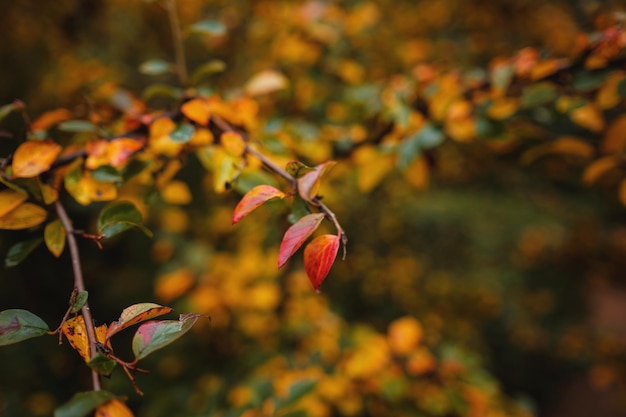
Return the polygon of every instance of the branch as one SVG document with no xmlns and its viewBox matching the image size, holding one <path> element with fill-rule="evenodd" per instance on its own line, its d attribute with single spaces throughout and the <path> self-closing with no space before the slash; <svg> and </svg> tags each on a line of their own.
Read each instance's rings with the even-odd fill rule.
<svg viewBox="0 0 626 417">
<path fill-rule="evenodd" d="M 330 218 L 334 225 L 341 240 L 343 249 L 343 253 L 342 260 L 345 260 L 347 255 L 347 244 L 348 240 L 347 235 L 337 219 L 335 213 L 317 198 L 312 201 L 326 216 Z"/>
<path fill-rule="evenodd" d="M 175 55 L 176 71 L 183 85 L 187 84 L 188 75 L 187 71 L 185 54 L 183 46 L 183 40 L 180 27 L 180 23 L 176 9 L 175 0 L 164 0 L 169 18 Z"/>
<path fill-rule="evenodd" d="M 74 280 L 75 288 L 79 291 L 86 291 L 78 247 L 74 234 L 74 230 L 70 219 L 61 203 L 57 200 L 55 203 L 56 212 L 66 231 L 68 244 L 70 251 L 74 276 Z M 84 320 L 92 358 L 97 352 L 97 342 L 93 320 L 88 303 L 87 301 L 81 310 Z M 101 385 L 100 376 L 95 370 L 91 370 L 93 390 L 101 390 Z"/>
</svg>

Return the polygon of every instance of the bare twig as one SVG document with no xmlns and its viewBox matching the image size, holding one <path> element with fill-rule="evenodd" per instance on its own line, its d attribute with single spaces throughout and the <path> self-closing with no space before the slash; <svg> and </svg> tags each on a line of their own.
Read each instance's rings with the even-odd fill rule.
<svg viewBox="0 0 626 417">
<path fill-rule="evenodd" d="M 165 0 L 165 4 L 169 18 L 175 55 L 176 70 L 182 84 L 186 86 L 188 77 L 185 53 L 183 46 L 183 41 L 181 29 L 176 7 L 175 0 Z"/>
<path fill-rule="evenodd" d="M 83 277 L 79 251 L 74 232 L 73 226 L 62 204 L 56 200 L 55 205 L 56 212 L 66 231 L 68 244 L 70 251 L 74 276 L 75 288 L 79 291 L 85 291 L 86 289 Z M 87 301 L 81 310 L 85 324 L 90 350 L 91 358 L 97 353 L 97 342 L 93 320 L 88 303 Z M 99 374 L 94 370 L 92 370 L 92 385 L 94 390 L 99 390 L 102 388 Z"/>
</svg>

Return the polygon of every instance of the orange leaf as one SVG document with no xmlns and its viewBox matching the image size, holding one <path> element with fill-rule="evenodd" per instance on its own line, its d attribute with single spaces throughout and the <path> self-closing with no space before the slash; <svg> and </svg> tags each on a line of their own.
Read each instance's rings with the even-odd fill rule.
<svg viewBox="0 0 626 417">
<path fill-rule="evenodd" d="M 269 185 L 260 185 L 253 188 L 245 194 L 236 207 L 233 213 L 232 224 L 235 224 L 255 209 L 269 200 L 277 198 L 282 199 L 286 196 L 283 192 Z"/>
<path fill-rule="evenodd" d="M 601 144 L 601 151 L 607 154 L 619 153 L 626 149 L 626 115 L 621 115 L 614 119 L 606 131 Z"/>
<path fill-rule="evenodd" d="M 300 196 L 306 201 L 310 201 L 315 198 L 318 192 L 321 178 L 326 172 L 337 163 L 334 161 L 329 161 L 315 167 L 314 170 L 305 174 L 301 177 L 297 179 L 297 186 Z"/>
<path fill-rule="evenodd" d="M 326 234 L 316 238 L 310 243 L 306 247 L 304 251 L 304 264 L 307 275 L 315 290 L 318 291 L 320 286 L 328 274 L 337 255 L 340 242 L 340 237 L 336 235 Z"/>
<path fill-rule="evenodd" d="M 599 132 L 603 130 L 605 126 L 605 121 L 601 111 L 595 104 L 591 103 L 575 109 L 570 112 L 570 117 L 576 124 L 593 132 Z"/>
<path fill-rule="evenodd" d="M 55 110 L 49 111 L 44 113 L 35 119 L 31 125 L 31 130 L 35 132 L 35 131 L 39 131 L 46 130 L 50 127 L 58 123 L 72 118 L 72 114 L 68 109 L 60 108 Z"/>
<path fill-rule="evenodd" d="M 133 413 L 130 410 L 124 403 L 116 399 L 107 402 L 99 406 L 95 411 L 95 417 L 134 417 Z"/>
<path fill-rule="evenodd" d="M 118 320 L 111 323 L 106 334 L 105 339 L 106 340 L 110 339 L 113 335 L 130 326 L 149 319 L 169 313 L 172 309 L 169 307 L 162 306 L 154 303 L 141 303 L 130 306 L 123 310 Z"/>
<path fill-rule="evenodd" d="M 221 135 L 220 140 L 221 144 L 228 154 L 235 157 L 243 155 L 245 148 L 245 142 L 242 136 L 235 132 L 226 132 Z"/>
<path fill-rule="evenodd" d="M 301 246 L 304 242 L 317 228 L 325 216 L 323 213 L 314 213 L 312 214 L 306 215 L 301 218 L 287 230 L 282 240 L 280 247 L 278 259 L 278 268 L 282 267 L 287 261 Z"/>
<path fill-rule="evenodd" d="M 210 120 L 211 114 L 210 107 L 207 102 L 203 99 L 198 98 L 189 101 L 182 105 L 181 110 L 184 115 L 191 120 L 201 125 L 206 126 Z"/>
<path fill-rule="evenodd" d="M 81 356 L 87 364 L 91 360 L 91 356 L 90 346 L 84 319 L 82 315 L 77 315 L 77 316 L 69 319 L 64 322 L 62 328 L 62 332 L 66 337 L 71 345 Z M 104 340 L 107 329 L 106 324 L 95 328 L 96 336 L 96 340 L 100 343 L 104 344 L 108 349 L 112 349 L 110 342 Z"/>
<path fill-rule="evenodd" d="M 600 158 L 588 165 L 583 174 L 583 183 L 587 185 L 593 184 L 595 181 L 609 171 L 613 169 L 619 165 L 620 161 L 616 156 L 608 156 L 606 157 Z"/>
<path fill-rule="evenodd" d="M 25 193 L 8 189 L 0 191 L 0 217 L 1 217 L 13 210 L 23 203 L 29 196 Z"/>
<path fill-rule="evenodd" d="M 40 224 L 47 218 L 47 214 L 46 210 L 39 206 L 31 203 L 24 203 L 1 217 L 0 218 L 0 229 L 9 230 L 15 230 L 26 229 Z"/>
<path fill-rule="evenodd" d="M 62 149 L 60 145 L 50 139 L 43 141 L 28 141 L 21 144 L 16 150 L 13 159 L 12 168 L 13 166 L 13 175 L 16 177 L 27 178 L 34 177 L 43 172 L 48 170 Z"/>
</svg>

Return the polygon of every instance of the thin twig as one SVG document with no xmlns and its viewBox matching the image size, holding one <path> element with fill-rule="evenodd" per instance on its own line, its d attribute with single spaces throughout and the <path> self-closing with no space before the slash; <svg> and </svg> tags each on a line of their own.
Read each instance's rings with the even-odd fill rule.
<svg viewBox="0 0 626 417">
<path fill-rule="evenodd" d="M 164 0 L 169 18 L 175 55 L 176 70 L 182 84 L 186 86 L 188 77 L 185 53 L 183 46 L 183 41 L 180 24 L 176 8 L 175 0 Z"/>
<path fill-rule="evenodd" d="M 326 216 L 330 218 L 330 219 L 334 225 L 341 240 L 343 249 L 343 253 L 342 260 L 345 260 L 347 255 L 347 244 L 348 240 L 347 235 L 343 229 L 338 221 L 334 212 L 318 199 L 317 198 L 312 201 Z"/>
<path fill-rule="evenodd" d="M 66 231 L 68 244 L 70 251 L 74 276 L 74 280 L 75 286 L 78 291 L 86 291 L 78 247 L 74 233 L 73 226 L 62 204 L 56 200 L 55 205 L 56 212 Z M 81 310 L 85 324 L 90 350 L 91 358 L 97 353 L 97 341 L 93 321 L 88 302 L 87 301 Z M 94 370 L 92 370 L 92 385 L 94 390 L 102 390 L 101 382 L 99 374 Z"/>
</svg>

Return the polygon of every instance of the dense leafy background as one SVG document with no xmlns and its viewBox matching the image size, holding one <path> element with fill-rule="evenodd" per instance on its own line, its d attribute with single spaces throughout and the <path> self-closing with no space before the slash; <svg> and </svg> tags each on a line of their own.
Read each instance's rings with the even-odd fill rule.
<svg viewBox="0 0 626 417">
<path fill-rule="evenodd" d="M 590 98 L 607 80 L 610 70 L 621 71 L 620 62 L 578 72 L 577 87 L 569 79 L 546 104 L 533 102 L 507 125 L 483 130 L 446 130 L 447 140 L 435 132 L 419 139 L 433 142 L 425 152 L 416 152 L 406 131 L 388 133 L 388 123 L 418 123 L 404 112 L 423 107 L 411 83 L 432 66 L 443 92 L 457 88 L 447 74 L 458 70 L 481 79 L 498 56 L 514 56 L 522 47 L 535 46 L 542 55 L 575 59 L 580 49 L 580 34 L 610 28 L 623 2 L 569 1 L 290 1 L 186 1 L 178 2 L 183 28 L 204 20 L 209 33 L 185 32 L 190 70 L 220 59 L 226 65 L 223 72 L 199 74 L 198 88 L 235 97 L 253 75 L 272 68 L 288 78 L 289 88 L 259 98 L 262 126 L 254 133 L 265 149 L 284 159 L 293 154 L 311 165 L 333 158 L 340 160 L 322 187 L 323 200 L 334 208 L 350 239 L 348 258 L 335 265 L 319 296 L 311 288 L 298 257 L 281 270 L 276 269 L 278 246 L 287 224 L 281 202 L 270 203 L 233 228 L 229 217 L 240 196 L 237 192 L 218 193 L 196 158 L 190 158 L 175 178 L 188 184 L 193 199 L 179 189 L 151 201 L 147 226 L 156 232 L 152 240 L 135 230 L 106 243 L 103 252 L 86 240 L 81 247 L 93 311 L 100 322 L 114 321 L 122 307 L 145 300 L 173 306 L 178 312 L 196 311 L 212 317 L 188 336 L 147 360 L 150 375 L 137 377 L 146 397 L 138 398 L 121 372 L 104 383 L 109 390 L 130 395 L 128 402 L 138 416 L 241 415 L 301 415 L 398 415 L 492 415 L 622 415 L 624 411 L 624 313 L 626 309 L 622 272 L 626 251 L 625 209 L 615 193 L 622 172 L 614 172 L 593 188 L 581 184 L 581 174 L 591 158 L 586 151 L 527 152 L 562 135 L 573 135 L 594 147 L 607 138 L 593 113 L 577 118 L 557 110 L 556 97 Z M 32 116 L 60 106 L 96 123 L 113 124 L 121 115 L 113 100 L 136 96 L 153 109 L 176 105 L 174 98 L 153 95 L 156 83 L 179 87 L 175 74 L 149 75 L 143 63 L 151 59 L 172 60 L 173 50 L 167 15 L 157 2 L 123 1 L 91 2 L 22 0 L 0 4 L 1 102 L 23 99 Z M 88 374 L 77 353 L 47 337 L 0 349 L 0 415 L 43 416 L 89 385 Z M 59 260 L 40 248 L 23 265 L 1 271 L 0 308 L 29 308 L 54 327 L 63 315 L 72 283 L 68 253 Z M 85 207 L 75 203 L 69 207 L 77 228 L 93 229 L 100 203 Z M 11 115 L 2 126 L 15 136 L 0 139 L 3 155 L 14 150 L 25 128 L 18 115 Z M 25 232 L 2 232 L 0 254 L 27 236 Z M 622 90 L 618 105 L 601 109 L 608 125 L 624 111 Z M 403 144 L 397 156 L 384 148 L 384 135 Z M 431 101 L 431 114 L 439 129 L 448 119 L 438 120 Z M 236 191 L 248 189 L 243 177 Z"/>
</svg>

